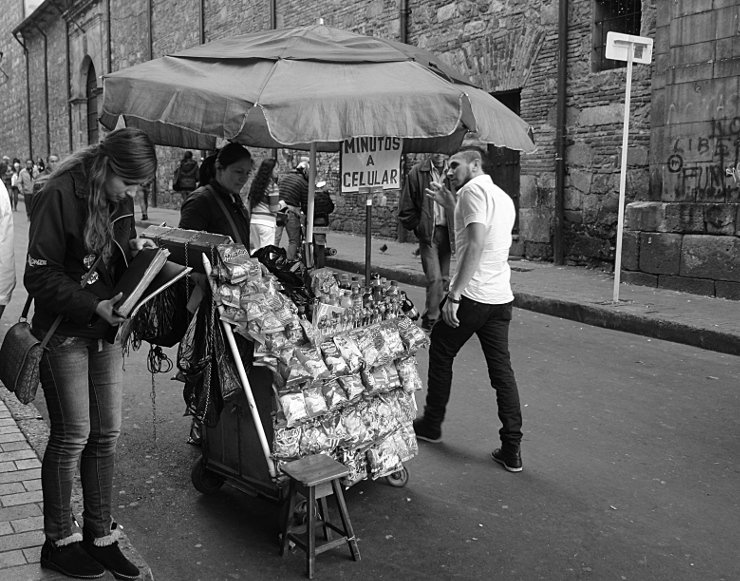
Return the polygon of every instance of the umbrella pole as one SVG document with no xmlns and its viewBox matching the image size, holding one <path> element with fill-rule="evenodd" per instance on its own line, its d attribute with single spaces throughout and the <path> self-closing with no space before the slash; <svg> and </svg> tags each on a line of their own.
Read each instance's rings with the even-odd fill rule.
<svg viewBox="0 0 740 581">
<path fill-rule="evenodd" d="M 315 198 L 316 168 L 316 143 L 312 142 L 310 148 L 308 196 L 306 223 L 306 237 L 304 241 L 304 262 L 307 268 L 313 267 L 314 263 L 313 249 L 314 251 L 313 240 L 314 206 Z"/>
<path fill-rule="evenodd" d="M 372 231 L 372 211 L 373 197 L 372 190 L 369 190 L 366 195 L 366 229 L 365 252 L 365 285 L 369 287 L 370 283 L 371 257 Z"/>
</svg>

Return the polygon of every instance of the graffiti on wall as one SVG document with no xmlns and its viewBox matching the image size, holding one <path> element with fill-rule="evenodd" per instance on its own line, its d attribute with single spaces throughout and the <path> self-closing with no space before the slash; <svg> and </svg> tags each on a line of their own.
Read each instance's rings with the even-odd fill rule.
<svg viewBox="0 0 740 581">
<path fill-rule="evenodd" d="M 667 175 L 664 185 L 675 200 L 727 202 L 740 200 L 740 183 L 728 180 L 729 169 L 733 167 L 733 172 L 740 170 L 740 154 L 740 116 L 731 119 L 711 120 L 709 134 L 684 136 L 674 138 L 666 163 Z"/>
</svg>

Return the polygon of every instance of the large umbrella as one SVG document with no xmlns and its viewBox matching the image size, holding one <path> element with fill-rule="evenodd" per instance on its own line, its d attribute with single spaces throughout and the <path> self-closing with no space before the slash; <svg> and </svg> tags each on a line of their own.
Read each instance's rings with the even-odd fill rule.
<svg viewBox="0 0 740 581">
<path fill-rule="evenodd" d="M 534 149 L 529 125 L 489 94 L 470 85 L 468 80 L 428 51 L 401 43 L 319 25 L 267 31 L 218 40 L 105 75 L 102 124 L 112 130 L 122 116 L 126 125 L 141 128 L 158 144 L 198 149 L 214 149 L 219 138 L 257 147 L 305 149 L 311 151 L 307 229 L 307 240 L 312 240 L 316 151 L 338 151 L 344 139 L 359 137 L 402 137 L 405 152 L 451 152 L 458 147 L 469 132 L 476 132 L 478 141 L 527 152 Z"/>
<path fill-rule="evenodd" d="M 144 129 L 158 144 L 212 150 L 219 138 L 257 147 L 307 149 L 314 145 L 318 151 L 338 151 L 342 141 L 352 137 L 375 136 L 403 137 L 405 152 L 451 151 L 458 147 L 468 131 L 477 131 L 480 141 L 523 151 L 534 150 L 528 125 L 492 96 L 471 86 L 468 80 L 428 51 L 393 41 L 357 34 L 321 25 L 260 32 L 219 40 L 105 75 L 102 124 L 111 129 L 122 115 L 127 125 Z"/>
</svg>

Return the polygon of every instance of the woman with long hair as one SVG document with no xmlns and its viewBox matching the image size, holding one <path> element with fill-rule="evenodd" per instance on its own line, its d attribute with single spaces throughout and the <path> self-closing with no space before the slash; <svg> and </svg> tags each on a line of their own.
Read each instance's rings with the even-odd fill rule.
<svg viewBox="0 0 740 581">
<path fill-rule="evenodd" d="M 274 244 L 276 228 L 276 213 L 280 210 L 279 193 L 277 185 L 276 173 L 277 160 L 273 158 L 268 158 L 261 163 L 251 185 L 249 195 L 249 206 L 251 214 L 250 229 L 250 239 L 252 252 L 265 246 Z"/>
<path fill-rule="evenodd" d="M 115 451 L 121 424 L 122 381 L 121 349 L 114 339 L 117 326 L 126 320 L 115 312 L 122 293 L 114 294 L 114 286 L 136 253 L 154 242 L 136 238 L 133 199 L 137 187 L 155 178 L 157 163 L 154 145 L 144 132 L 126 127 L 108 134 L 102 142 L 72 154 L 55 169 L 33 206 L 24 284 L 35 302 L 32 330 L 41 339 L 61 314 L 62 318 L 41 360 L 40 375 L 50 421 L 50 437 L 42 462 L 42 481 L 45 542 L 41 552 L 40 566 L 77 578 L 98 578 L 108 569 L 119 579 L 137 579 L 139 569 L 121 553 L 117 540 L 121 534 L 111 515 Z M 72 513 L 71 492 L 78 464 L 83 493 L 82 531 Z"/>
<path fill-rule="evenodd" d="M 239 144 L 229 143 L 216 154 L 213 176 L 208 182 L 191 193 L 182 205 L 179 228 L 203 231 L 231 236 L 234 241 L 249 247 L 249 216 L 241 198 L 240 193 L 247 180 L 252 168 L 252 158 L 248 150 Z"/>
</svg>

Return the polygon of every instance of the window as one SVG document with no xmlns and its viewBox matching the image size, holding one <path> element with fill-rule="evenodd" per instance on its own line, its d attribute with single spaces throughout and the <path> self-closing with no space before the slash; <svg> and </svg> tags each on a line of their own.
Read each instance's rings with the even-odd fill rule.
<svg viewBox="0 0 740 581">
<path fill-rule="evenodd" d="M 99 140 L 98 117 L 98 97 L 99 91 L 98 89 L 94 64 L 90 62 L 87 73 L 86 86 L 87 114 L 87 131 L 88 145 L 97 144 Z"/>
<path fill-rule="evenodd" d="M 607 59 L 605 55 L 607 35 L 610 31 L 639 36 L 641 27 L 641 0 L 594 0 L 594 17 L 592 72 L 618 68 L 626 66 L 626 62 Z"/>
</svg>

